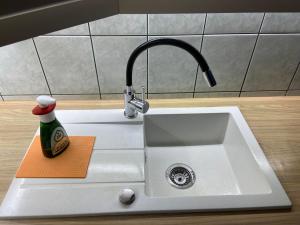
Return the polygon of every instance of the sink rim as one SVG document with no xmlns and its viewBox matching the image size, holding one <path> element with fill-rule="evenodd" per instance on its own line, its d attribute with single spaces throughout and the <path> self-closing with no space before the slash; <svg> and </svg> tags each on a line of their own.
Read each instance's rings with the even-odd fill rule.
<svg viewBox="0 0 300 225">
<path fill-rule="evenodd" d="M 269 172 L 269 170 L 273 170 L 266 157 L 262 149 L 258 143 L 252 131 L 248 125 L 242 114 L 240 110 L 237 106 L 226 106 L 224 107 L 202 107 L 178 108 L 153 108 L 148 111 L 149 112 L 143 116 L 145 117 L 153 115 L 168 114 L 195 114 L 218 113 L 229 113 L 234 119 L 239 129 L 243 134 L 246 141 L 250 148 L 251 153 L 255 156 L 255 159 L 263 171 Z M 147 148 L 145 140 L 144 142 L 145 147 Z M 170 113 L 171 110 L 175 113 Z"/>
<path fill-rule="evenodd" d="M 160 197 L 149 197 L 144 193 L 145 187 L 145 182 L 119 183 L 115 183 L 110 186 L 110 192 L 106 192 L 106 196 L 99 196 L 99 193 L 107 188 L 108 183 L 96 183 L 86 186 L 90 191 L 90 197 L 88 202 L 82 206 L 77 204 L 76 200 L 82 203 L 81 195 L 75 195 L 81 186 L 76 184 L 65 189 L 69 193 L 65 196 L 61 196 L 58 201 L 64 202 L 67 199 L 73 198 L 75 204 L 61 211 L 62 206 L 47 212 L 37 209 L 32 209 L 33 211 L 19 210 L 25 209 L 24 202 L 16 196 L 22 193 L 27 199 L 26 204 L 30 204 L 34 205 L 32 198 L 34 190 L 21 189 L 23 178 L 14 178 L 0 208 L 0 217 L 4 218 L 31 217 L 48 217 L 66 215 L 88 215 L 111 214 L 145 213 L 160 212 L 202 211 L 259 209 L 268 208 L 287 208 L 291 207 L 291 202 L 264 154 L 238 107 L 234 106 L 226 107 L 203 107 L 181 108 L 153 108 L 149 110 L 147 115 L 162 114 L 177 114 L 196 113 L 230 113 L 238 123 L 236 123 L 241 131 L 260 169 L 267 179 L 272 190 L 269 194 L 210 196 Z M 116 193 L 112 187 L 120 188 L 129 187 L 135 190 L 138 194 L 135 202 L 129 207 L 125 207 L 119 204 L 118 200 L 114 198 Z M 117 109 L 118 110 L 93 110 L 94 115 L 98 111 L 102 116 L 106 116 L 105 121 L 112 122 L 123 121 L 123 110 Z M 58 112 L 59 118 L 64 124 L 64 118 L 73 119 L 70 116 L 74 110 L 62 110 Z M 90 110 L 77 110 L 77 114 L 84 114 L 84 117 L 89 118 Z M 51 189 L 48 194 L 50 195 L 41 200 L 50 199 L 58 193 Z M 10 202 L 18 203 L 20 208 L 16 209 L 12 209 Z M 134 123 L 143 121 L 143 117 L 131 121 Z M 102 204 L 103 198 L 111 200 Z M 53 190 L 61 186 L 53 184 Z M 49 206 L 41 201 L 41 207 L 45 204 Z M 43 191 L 37 188 L 37 191 Z M 113 113 L 113 116 L 109 116 Z"/>
<path fill-rule="evenodd" d="M 271 196 L 280 199 L 288 207 L 292 206 L 291 202 L 281 184 L 279 180 L 268 161 L 251 130 L 243 116 L 241 112 L 237 106 L 228 106 L 224 107 L 203 107 L 179 108 L 155 108 L 151 109 L 147 115 L 144 115 L 144 117 L 151 117 L 152 115 L 185 114 L 196 114 L 219 113 L 229 113 L 234 120 L 239 129 L 243 136 L 245 141 L 249 147 L 249 149 L 259 167 L 260 170 L 264 175 L 271 189 L 271 193 L 255 194 L 242 194 L 236 196 L 251 196 L 258 195 L 262 197 L 265 196 Z M 144 132 L 144 141 L 145 149 L 154 147 L 152 146 L 148 146 L 145 137 L 145 130 Z M 218 195 L 198 196 L 191 196 L 196 198 L 205 197 L 215 197 Z M 270 200 L 264 199 L 265 203 L 266 203 Z M 144 124 L 144 131 L 145 129 L 145 122 Z M 160 147 L 157 146 L 153 148 Z"/>
</svg>

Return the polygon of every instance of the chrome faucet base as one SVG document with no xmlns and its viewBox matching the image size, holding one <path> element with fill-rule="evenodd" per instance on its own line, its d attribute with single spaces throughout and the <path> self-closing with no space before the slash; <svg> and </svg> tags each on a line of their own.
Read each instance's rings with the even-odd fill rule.
<svg viewBox="0 0 300 225">
<path fill-rule="evenodd" d="M 126 113 L 126 111 L 124 110 L 124 116 L 129 119 L 133 119 L 137 117 L 138 113 L 136 110 L 133 114 L 131 114 Z"/>
<path fill-rule="evenodd" d="M 135 91 L 131 86 L 127 86 L 125 90 L 124 91 L 124 106 L 125 104 L 124 116 L 127 118 L 132 119 L 137 117 L 138 112 L 142 113 L 146 113 L 147 112 L 149 108 L 149 104 L 148 102 L 144 100 L 144 90 L 143 88 L 142 95 L 142 99 L 135 97 Z"/>
</svg>

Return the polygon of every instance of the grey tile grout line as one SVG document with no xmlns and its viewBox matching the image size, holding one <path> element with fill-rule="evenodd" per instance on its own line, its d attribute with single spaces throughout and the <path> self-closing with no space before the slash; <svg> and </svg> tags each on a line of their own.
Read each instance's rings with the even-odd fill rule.
<svg viewBox="0 0 300 225">
<path fill-rule="evenodd" d="M 99 93 L 86 93 L 88 94 L 82 93 L 71 93 L 73 94 L 65 93 L 52 93 L 52 95 L 99 95 Z"/>
<path fill-rule="evenodd" d="M 249 62 L 246 69 L 243 81 L 241 86 L 240 91 L 239 97 L 241 97 L 241 95 L 246 79 L 248 73 L 253 57 L 257 44 L 260 34 L 260 33 L 264 20 L 266 12 L 265 14 L 264 12 L 263 17 L 258 31 L 257 36 L 255 40 L 254 46 L 250 57 Z"/>
<path fill-rule="evenodd" d="M 97 67 L 96 63 L 95 54 L 94 50 L 92 37 L 91 35 L 90 24 L 88 23 L 89 36 L 91 44 L 93 58 L 95 71 L 96 75 L 97 82 L 98 86 L 99 96 L 99 100 L 103 99 L 102 98 L 101 95 L 101 91 L 99 79 Z"/>
<path fill-rule="evenodd" d="M 146 60 L 147 68 L 146 74 L 147 78 L 146 82 L 147 88 L 147 100 L 149 97 L 149 50 L 148 48 L 146 52 L 147 54 Z M 147 41 L 149 41 L 149 16 L 148 18 L 149 14 L 147 14 L 147 18 L 146 21 L 147 19 L 146 23 L 147 21 L 146 27 L 147 25 Z"/>
<path fill-rule="evenodd" d="M 51 97 L 52 95 L 52 91 L 51 93 L 50 85 L 49 85 L 47 77 L 42 64 L 38 50 L 36 44 L 34 40 L 34 38 L 31 38 L 33 42 L 35 49 L 35 50 L 37 54 L 40 65 L 45 79 L 50 95 Z"/>
<path fill-rule="evenodd" d="M 254 90 L 245 91 L 241 91 L 242 92 L 240 93 L 245 93 L 245 92 L 249 93 L 249 92 L 253 93 L 258 92 L 279 92 L 277 91 L 281 92 L 285 92 L 287 90 L 283 89 L 285 90 L 256 90 L 252 91 Z M 239 91 L 237 91 L 237 92 L 241 92 Z"/>
<path fill-rule="evenodd" d="M 288 91 L 289 91 L 293 81 L 294 80 L 300 65 L 300 62 L 299 62 L 293 75 L 291 80 L 285 93 L 285 96 L 287 96 Z"/>
<path fill-rule="evenodd" d="M 201 91 L 197 92 L 195 92 L 195 94 L 198 93 L 230 93 L 235 92 L 233 93 L 238 93 L 241 91 Z M 281 91 L 279 92 L 284 92 L 287 90 L 261 90 L 257 91 L 242 91 L 242 93 L 248 93 L 265 92 L 274 92 Z M 153 93 L 149 92 L 149 94 L 191 94 L 194 92 L 190 91 L 192 92 L 161 92 Z M 111 95 L 123 94 L 121 93 L 103 93 L 103 95 L 108 95 L 113 94 Z M 296 90 L 300 90 L 300 89 L 294 89 Z M 136 93 L 140 94 L 139 92 Z"/>
<path fill-rule="evenodd" d="M 149 92 L 149 94 L 173 94 L 188 93 L 193 93 L 192 91 L 188 91 L 186 92 L 152 92 L 154 93 Z M 225 93 L 230 92 L 240 92 L 238 91 L 200 91 L 198 92 L 194 92 L 197 93 L 220 93 L 227 92 Z M 103 95 L 116 94 L 122 94 L 124 93 L 119 93 L 113 92 L 115 93 L 102 93 Z M 286 91 L 284 90 L 278 90 L 281 91 Z M 139 94 L 140 94 L 140 92 L 136 92 Z M 277 89 L 276 91 L 278 91 Z M 255 92 L 254 90 L 253 92 Z"/>
<path fill-rule="evenodd" d="M 200 54 L 202 51 L 203 42 L 205 30 L 207 18 L 207 14 L 206 12 L 205 17 L 203 28 L 201 40 L 200 46 L 200 50 L 199 48 Z M 197 66 L 195 79 L 193 91 L 193 98 L 195 98 L 196 85 L 197 83 L 199 68 L 199 63 Z"/>
<path fill-rule="evenodd" d="M 24 94 L 8 95 L 2 95 L 5 96 L 34 96 L 45 95 L 45 93 L 41 93 L 37 94 Z M 51 94 L 54 95 L 62 95 L 71 96 L 78 95 L 82 96 L 95 95 L 95 96 L 100 94 L 96 93 L 94 94 Z"/>
<path fill-rule="evenodd" d="M 238 93 L 241 91 L 201 91 L 197 92 L 194 93 L 228 93 L 235 92 L 233 93 Z M 194 92 L 159 92 L 157 93 L 148 93 L 151 94 L 191 94 Z M 280 91 L 284 92 L 287 90 L 261 90 L 257 91 L 242 91 L 243 93 L 248 92 L 254 93 L 257 92 L 271 92 Z M 81 96 L 96 95 L 98 96 L 98 93 L 94 93 L 96 94 L 52 94 L 55 95 L 60 95 L 73 96 L 77 95 Z M 16 95 L 1 95 L 1 97 L 4 96 L 31 96 L 42 95 L 40 94 L 18 94 Z M 121 95 L 124 93 L 101 93 L 104 95 Z M 300 91 L 300 89 L 295 89 L 296 91 Z M 139 92 L 136 93 L 140 94 Z"/>
<path fill-rule="evenodd" d="M 254 32 L 252 33 L 207 33 L 201 34 L 197 33 L 183 34 L 150 34 L 147 36 L 195 36 L 199 35 L 210 36 L 218 36 L 218 35 L 222 36 L 231 35 L 253 35 L 258 34 Z M 90 35 L 78 35 L 67 34 L 63 35 L 41 35 L 38 37 L 66 37 L 70 36 L 75 37 L 77 36 L 81 37 L 98 36 L 102 37 L 117 36 L 123 37 L 124 36 L 138 36 L 136 37 L 142 36 L 146 36 L 143 34 L 116 34 L 98 35 L 94 35 L 96 34 Z M 259 33 L 262 35 L 300 35 L 300 32 L 291 32 L 289 33 Z"/>
</svg>

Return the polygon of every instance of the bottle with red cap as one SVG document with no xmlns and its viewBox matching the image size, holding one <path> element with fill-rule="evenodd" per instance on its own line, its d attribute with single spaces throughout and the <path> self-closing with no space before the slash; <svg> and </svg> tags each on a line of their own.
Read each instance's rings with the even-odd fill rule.
<svg viewBox="0 0 300 225">
<path fill-rule="evenodd" d="M 38 115 L 40 118 L 40 135 L 41 145 L 44 156 L 49 157 L 47 158 L 52 158 L 58 155 L 64 151 L 68 147 L 69 143 L 69 139 L 67 134 L 60 122 L 56 119 L 54 110 L 56 105 L 56 100 L 49 96 L 39 96 L 37 99 L 38 104 L 32 111 L 33 115 Z"/>
</svg>

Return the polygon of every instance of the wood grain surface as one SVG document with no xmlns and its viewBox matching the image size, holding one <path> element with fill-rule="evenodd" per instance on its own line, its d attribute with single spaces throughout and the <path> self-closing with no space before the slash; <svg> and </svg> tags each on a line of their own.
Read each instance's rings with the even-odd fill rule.
<svg viewBox="0 0 300 225">
<path fill-rule="evenodd" d="M 270 163 L 280 180 L 292 202 L 293 206 L 291 210 L 275 210 L 228 212 L 203 213 L 150 214 L 146 215 L 114 216 L 80 217 L 74 218 L 52 219 L 1 220 L 0 224 L 62 224 L 66 225 L 77 224 L 97 224 L 101 225 L 105 224 L 116 225 L 120 224 L 131 225 L 150 224 L 148 225 L 163 224 L 167 225 L 171 224 L 178 225 L 186 224 L 195 225 L 221 224 L 225 225 L 248 224 L 262 224 L 287 225 L 291 224 L 300 225 L 300 97 L 259 97 L 249 98 L 232 98 L 198 99 L 154 100 L 150 100 L 150 107 L 190 107 L 213 106 L 238 106 L 242 112 L 263 150 Z M 31 101 L 0 102 L 0 201 L 2 201 L 23 156 L 35 132 L 39 125 L 39 120 L 30 113 L 35 103 Z M 90 109 L 123 108 L 123 101 L 59 101 L 56 109 Z"/>
</svg>

